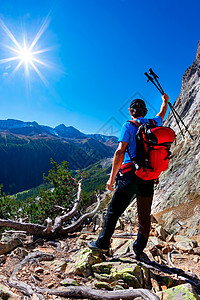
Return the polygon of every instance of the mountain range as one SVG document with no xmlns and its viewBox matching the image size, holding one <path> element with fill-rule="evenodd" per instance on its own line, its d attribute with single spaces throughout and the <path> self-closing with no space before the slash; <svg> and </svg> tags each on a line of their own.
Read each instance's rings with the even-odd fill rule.
<svg viewBox="0 0 200 300">
<path fill-rule="evenodd" d="M 53 128 L 48 126 L 40 125 L 36 122 L 24 122 L 19 120 L 9 119 L 7 120 L 0 120 L 0 184 L 2 184 L 6 193 L 11 194 L 37 186 L 42 183 L 43 174 L 46 174 L 51 167 L 50 162 L 50 157 L 58 163 L 60 163 L 64 160 L 69 163 L 69 168 L 73 170 L 77 169 L 81 169 L 93 164 L 102 159 L 112 157 L 117 145 L 117 138 L 114 136 L 107 136 L 99 134 L 84 134 L 72 126 L 66 127 L 63 123 Z"/>
</svg>

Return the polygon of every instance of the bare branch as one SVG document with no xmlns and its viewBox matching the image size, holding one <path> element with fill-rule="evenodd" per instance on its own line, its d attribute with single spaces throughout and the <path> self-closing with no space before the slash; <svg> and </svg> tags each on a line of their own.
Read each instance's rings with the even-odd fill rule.
<svg viewBox="0 0 200 300">
<path fill-rule="evenodd" d="M 72 210 L 66 214 L 65 215 L 56 217 L 55 220 L 52 230 L 52 233 L 55 234 L 59 230 L 63 223 L 74 216 L 78 209 L 81 199 L 81 180 L 80 182 L 79 180 L 78 185 L 77 200 L 75 202 Z"/>
<path fill-rule="evenodd" d="M 133 289 L 113 291 L 104 291 L 100 290 L 92 289 L 88 287 L 79 286 L 75 287 L 74 286 L 70 286 L 66 288 L 50 289 L 40 289 L 36 288 L 37 293 L 45 293 L 58 296 L 72 298 L 79 298 L 86 299 L 84 298 L 90 299 L 101 300 L 107 300 L 112 299 L 110 300 L 121 299 L 134 299 L 140 297 L 143 299 L 148 300 L 159 300 L 159 297 L 154 294 L 148 290 L 144 289 Z"/>
<path fill-rule="evenodd" d="M 52 230 L 52 220 L 48 217 L 44 222 L 44 226 L 46 226 L 45 230 L 43 232 L 46 236 L 46 234 L 49 235 L 50 235 Z"/>
<path fill-rule="evenodd" d="M 97 204 L 96 208 L 92 211 L 88 213 L 85 214 L 79 218 L 76 222 L 72 224 L 67 227 L 61 229 L 60 232 L 62 234 L 70 233 L 76 230 L 84 221 L 85 220 L 88 218 L 93 216 L 98 210 L 100 206 L 101 201 L 100 200 L 100 195 L 97 195 Z"/>
<path fill-rule="evenodd" d="M 46 227 L 42 225 L 29 223 L 21 223 L 17 221 L 0 219 L 0 227 L 8 227 L 16 229 L 21 231 L 25 231 L 30 234 L 37 235 L 46 235 L 45 231 Z"/>
<path fill-rule="evenodd" d="M 25 265 L 32 262 L 44 260 L 53 260 L 54 258 L 55 257 L 51 254 L 38 251 L 34 253 L 32 253 L 29 255 L 21 262 L 17 265 L 15 267 L 10 277 L 9 282 L 9 286 L 17 288 L 21 292 L 26 295 L 31 296 L 33 293 L 33 288 L 29 285 L 17 279 L 17 274 L 20 269 Z"/>
</svg>

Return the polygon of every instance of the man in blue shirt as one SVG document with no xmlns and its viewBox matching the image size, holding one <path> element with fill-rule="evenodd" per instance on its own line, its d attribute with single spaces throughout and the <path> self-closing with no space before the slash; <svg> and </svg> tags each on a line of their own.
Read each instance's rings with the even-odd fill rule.
<svg viewBox="0 0 200 300">
<path fill-rule="evenodd" d="M 154 180 L 143 180 L 135 175 L 134 169 L 123 174 L 119 170 L 125 164 L 131 162 L 130 155 L 133 159 L 136 155 L 136 135 L 138 128 L 136 125 L 130 122 L 126 122 L 122 127 L 119 139 L 119 144 L 117 149 L 115 152 L 110 177 L 107 183 L 107 188 L 113 192 L 113 185 L 116 178 L 117 186 L 115 192 L 109 206 L 105 219 L 103 230 L 100 234 L 97 240 L 88 243 L 89 248 L 93 250 L 100 250 L 103 252 L 108 252 L 111 238 L 115 228 L 118 219 L 130 203 L 133 198 L 137 198 L 138 221 L 139 225 L 137 238 L 133 245 L 133 249 L 136 255 L 137 256 L 141 255 L 147 243 L 150 230 L 150 220 L 151 206 L 153 198 L 154 186 Z M 140 123 L 147 123 L 148 119 L 144 118 L 147 113 L 147 109 L 144 101 L 140 99 L 134 99 L 129 106 L 129 111 L 133 120 Z M 167 110 L 167 104 L 170 98 L 165 93 L 162 97 L 163 102 L 161 106 L 160 111 L 155 118 L 153 118 L 157 126 L 161 126 Z"/>
</svg>

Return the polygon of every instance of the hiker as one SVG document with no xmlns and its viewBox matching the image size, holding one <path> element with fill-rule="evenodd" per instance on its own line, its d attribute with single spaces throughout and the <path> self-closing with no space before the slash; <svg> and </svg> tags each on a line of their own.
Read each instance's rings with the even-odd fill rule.
<svg viewBox="0 0 200 300">
<path fill-rule="evenodd" d="M 105 253 L 109 251 L 110 240 L 115 229 L 116 224 L 119 218 L 128 206 L 133 198 L 137 197 L 138 224 L 139 223 L 137 238 L 133 245 L 133 249 L 136 255 L 137 256 L 141 255 L 147 244 L 150 230 L 150 216 L 154 190 L 154 180 L 143 180 L 135 175 L 134 167 L 132 167 L 130 171 L 123 174 L 119 171 L 123 165 L 131 162 L 130 154 L 133 159 L 136 155 L 136 134 L 138 130 L 137 126 L 128 121 L 123 124 L 118 142 L 119 142 L 118 148 L 115 152 L 110 177 L 107 183 L 107 188 L 113 192 L 113 185 L 116 178 L 116 189 L 107 211 L 103 229 L 96 241 L 88 242 L 88 247 L 93 250 L 99 250 Z M 142 124 L 150 122 L 148 119 L 144 118 L 147 113 L 146 103 L 140 99 L 134 99 L 130 104 L 129 111 L 133 120 L 138 121 Z M 161 126 L 167 110 L 167 105 L 169 98 L 167 94 L 163 94 L 162 97 L 163 102 L 161 106 L 160 111 L 153 119 L 157 126 Z M 130 150 L 127 152 L 127 148 Z"/>
</svg>

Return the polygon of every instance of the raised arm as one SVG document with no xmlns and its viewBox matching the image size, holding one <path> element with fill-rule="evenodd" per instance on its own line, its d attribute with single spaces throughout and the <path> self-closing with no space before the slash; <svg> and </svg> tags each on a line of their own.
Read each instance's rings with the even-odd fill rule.
<svg viewBox="0 0 200 300">
<path fill-rule="evenodd" d="M 163 120 L 165 116 L 167 109 L 167 104 L 169 100 L 169 96 L 165 93 L 166 94 L 162 95 L 162 98 L 163 102 L 161 106 L 160 111 L 157 115 L 158 117 L 159 115 L 162 119 Z"/>
</svg>

